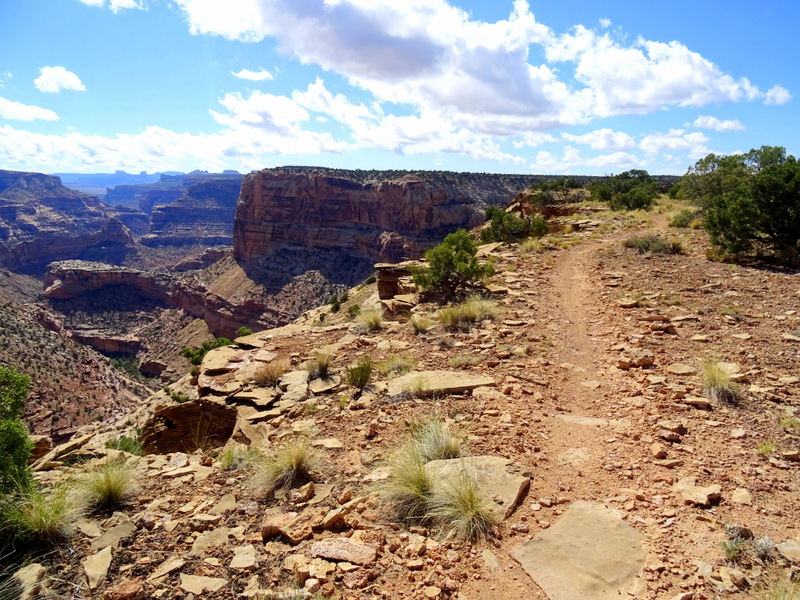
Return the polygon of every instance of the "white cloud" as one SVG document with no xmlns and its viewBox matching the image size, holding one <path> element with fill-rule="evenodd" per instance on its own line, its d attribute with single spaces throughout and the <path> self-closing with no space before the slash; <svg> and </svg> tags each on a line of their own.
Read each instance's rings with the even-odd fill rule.
<svg viewBox="0 0 800 600">
<path fill-rule="evenodd" d="M 584 158 L 578 149 L 567 145 L 564 149 L 562 157 L 558 158 L 551 153 L 546 151 L 538 152 L 535 160 L 528 166 L 534 171 L 540 173 L 566 173 L 588 168 L 616 170 L 620 171 L 643 166 L 643 162 L 634 155 L 624 152 L 617 152 Z"/>
<path fill-rule="evenodd" d="M 54 121 L 59 119 L 58 115 L 51 110 L 32 105 L 27 105 L 0 97 L 0 119 L 26 121 L 45 120 Z"/>
<path fill-rule="evenodd" d="M 64 90 L 85 91 L 85 87 L 78 76 L 74 73 L 60 66 L 50 67 L 49 66 L 41 68 L 39 77 L 34 80 L 34 84 L 40 91 L 48 93 L 56 93 Z"/>
<path fill-rule="evenodd" d="M 626 150 L 635 147 L 635 140 L 628 134 L 621 132 L 616 132 L 608 128 L 598 130 L 582 135 L 576 135 L 565 133 L 561 135 L 563 139 L 576 143 L 588 145 L 594 150 L 615 151 Z"/>
<path fill-rule="evenodd" d="M 789 91 L 780 85 L 777 85 L 767 91 L 765 98 L 765 104 L 772 105 L 781 105 L 787 103 L 792 97 Z"/>
<path fill-rule="evenodd" d="M 697 128 L 710 129 L 721 132 L 728 131 L 744 131 L 746 128 L 739 120 L 723 120 L 710 116 L 699 116 L 691 125 Z"/>
<path fill-rule="evenodd" d="M 612 25 L 612 21 L 610 19 L 606 18 L 601 18 L 599 22 L 601 27 L 603 28 L 607 28 L 611 26 Z"/>
<path fill-rule="evenodd" d="M 238 78 L 253 81 L 262 81 L 269 80 L 273 79 L 273 75 L 268 71 L 262 69 L 258 71 L 254 71 L 247 69 L 243 69 L 237 72 L 230 71 L 232 75 Z"/>
<path fill-rule="evenodd" d="M 699 132 L 686 133 L 683 129 L 674 129 L 666 133 L 656 133 L 648 135 L 642 139 L 640 146 L 646 153 L 651 155 L 660 153 L 665 150 L 671 151 L 684 150 L 695 150 L 699 148 L 705 148 L 704 144 L 708 141 L 708 137 Z"/>
<path fill-rule="evenodd" d="M 78 0 L 81 2 L 89 6 L 102 7 L 109 7 L 115 14 L 125 9 L 144 9 L 144 4 L 136 0 Z"/>
<path fill-rule="evenodd" d="M 0 88 L 4 87 L 6 82 L 13 78 L 13 74 L 9 71 L 4 71 L 6 72 L 0 72 Z"/>
</svg>

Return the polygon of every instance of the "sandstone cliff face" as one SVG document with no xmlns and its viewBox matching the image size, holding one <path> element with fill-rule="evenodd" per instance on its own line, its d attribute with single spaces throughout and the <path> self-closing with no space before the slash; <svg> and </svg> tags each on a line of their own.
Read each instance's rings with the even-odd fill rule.
<svg viewBox="0 0 800 600">
<path fill-rule="evenodd" d="M 62 185 L 59 178 L 42 174 L 7 171 L 0 171 L 0 267 L 12 269 L 37 269 L 54 260 L 73 258 L 104 256 L 106 260 L 116 260 L 124 254 L 125 246 L 133 242 L 130 232 L 109 207 L 93 196 L 74 191 Z"/>
<path fill-rule="evenodd" d="M 142 238 L 141 243 L 148 245 L 177 245 L 186 244 L 231 245 L 233 241 L 233 224 L 240 187 L 240 179 L 234 178 L 209 180 L 208 181 L 190 185 L 181 196 L 167 204 L 157 204 L 152 207 L 151 224 L 148 234 Z"/>
<path fill-rule="evenodd" d="M 506 204 L 519 192 L 538 179 L 533 176 L 439 173 L 405 174 L 306 168 L 267 169 L 244 176 L 234 224 L 234 246 L 236 259 L 245 261 L 270 254 L 278 249 L 295 247 L 335 249 L 377 261 L 392 262 L 420 256 L 426 249 L 439 242 L 446 234 L 461 228 L 471 228 L 483 222 L 486 206 Z"/>
</svg>

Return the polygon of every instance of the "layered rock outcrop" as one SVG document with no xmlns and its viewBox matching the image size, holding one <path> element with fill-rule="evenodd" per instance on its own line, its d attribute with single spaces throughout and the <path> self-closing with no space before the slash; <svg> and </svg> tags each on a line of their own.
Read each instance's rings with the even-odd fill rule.
<svg viewBox="0 0 800 600">
<path fill-rule="evenodd" d="M 158 245 L 204 244 L 213 245 L 231 245 L 233 241 L 233 226 L 240 186 L 240 178 L 222 178 L 198 183 L 189 186 L 181 196 L 167 204 L 157 204 L 152 207 L 150 231 L 140 240 L 143 244 L 151 246 Z"/>
<path fill-rule="evenodd" d="M 125 247 L 133 242 L 130 231 L 122 222 L 116 212 L 93 196 L 72 190 L 63 186 L 59 178 L 43 174 L 8 171 L 0 171 L 0 266 L 11 270 L 40 268 L 52 261 L 70 258 L 102 258 L 107 261 L 115 261 L 124 257 Z M 134 214 L 126 212 L 124 218 L 133 223 L 136 219 Z"/>
<path fill-rule="evenodd" d="M 506 205 L 517 193 L 537 180 L 537 176 L 426 172 L 421 173 L 360 171 L 289 167 L 264 170 L 244 176 L 234 226 L 234 246 L 236 259 L 246 261 L 269 255 L 279 248 L 326 248 L 367 258 L 374 261 L 392 262 L 419 256 L 449 233 L 460 228 L 471 228 L 482 223 L 487 205 Z"/>
</svg>

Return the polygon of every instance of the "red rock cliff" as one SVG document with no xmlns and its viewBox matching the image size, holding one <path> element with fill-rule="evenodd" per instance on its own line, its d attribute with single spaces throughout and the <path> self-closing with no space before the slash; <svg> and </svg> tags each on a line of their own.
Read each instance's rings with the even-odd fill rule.
<svg viewBox="0 0 800 600">
<path fill-rule="evenodd" d="M 234 247 L 237 260 L 248 260 L 270 254 L 280 248 L 294 247 L 338 249 L 378 261 L 394 262 L 420 256 L 424 250 L 439 242 L 446 234 L 461 228 L 471 228 L 483 222 L 485 208 L 490 204 L 506 204 L 520 191 L 536 180 L 530 176 L 442 173 L 436 172 L 406 174 L 354 171 L 308 168 L 279 168 L 263 170 L 246 176 L 242 184 L 234 225 Z"/>
</svg>

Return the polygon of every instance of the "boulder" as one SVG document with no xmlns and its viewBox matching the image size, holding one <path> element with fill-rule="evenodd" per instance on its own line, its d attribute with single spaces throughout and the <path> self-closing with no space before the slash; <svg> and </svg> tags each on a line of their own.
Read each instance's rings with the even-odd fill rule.
<svg viewBox="0 0 800 600">
<path fill-rule="evenodd" d="M 673 491 L 680 495 L 686 504 L 692 504 L 700 506 L 708 506 L 718 503 L 721 498 L 721 487 L 716 484 L 703 487 L 696 484 L 696 476 L 689 476 L 680 480 L 673 485 Z"/>
<path fill-rule="evenodd" d="M 200 399 L 192 401 L 157 408 L 143 426 L 140 438 L 146 454 L 166 454 L 172 452 L 192 452 L 199 448 L 218 447 L 224 445 L 233 434 L 237 418 L 236 409 L 221 402 L 208 399 Z"/>
</svg>

